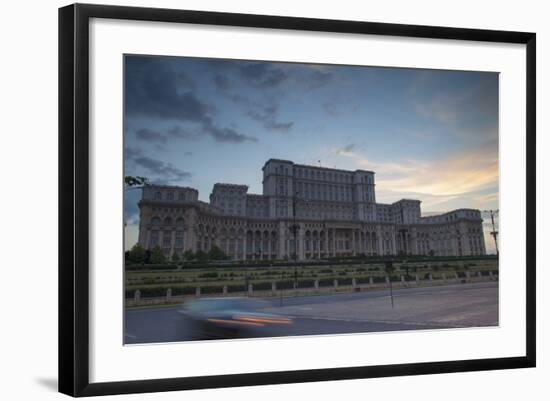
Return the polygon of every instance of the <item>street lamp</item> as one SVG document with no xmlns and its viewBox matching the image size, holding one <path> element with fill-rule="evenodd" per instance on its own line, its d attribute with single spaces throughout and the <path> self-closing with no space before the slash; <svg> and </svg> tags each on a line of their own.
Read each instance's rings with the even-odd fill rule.
<svg viewBox="0 0 550 401">
<path fill-rule="evenodd" d="M 297 244 L 297 234 L 298 226 L 296 223 L 296 208 L 298 191 L 297 193 L 296 191 L 293 197 L 293 224 L 292 226 L 294 247 L 293 251 L 294 271 L 294 289 L 296 292 L 297 286 L 297 253 L 298 249 Z"/>
<path fill-rule="evenodd" d="M 299 227 L 296 221 L 296 206 L 299 200 L 298 199 L 299 192 L 297 190 L 292 198 L 293 204 L 293 223 L 292 227 L 294 242 L 294 252 L 293 256 L 294 266 L 294 289 L 297 290 L 297 253 L 298 249 L 297 244 L 297 232 Z"/>
<path fill-rule="evenodd" d="M 485 210 L 482 212 L 489 213 L 491 218 L 492 230 L 490 233 L 494 240 L 495 244 L 496 254 L 498 258 L 499 255 L 498 243 L 497 240 L 498 232 L 495 228 L 494 216 L 498 214 L 499 213 L 499 209 L 495 209 L 497 210 Z"/>
<path fill-rule="evenodd" d="M 296 221 L 296 206 L 298 202 L 297 197 L 299 193 L 297 190 L 292 198 L 292 205 L 293 223 L 290 228 L 293 234 L 293 242 L 294 242 L 292 259 L 294 267 L 294 288 L 296 292 L 297 286 L 297 261 L 298 263 L 297 254 L 298 249 L 297 244 L 297 232 L 299 227 Z M 282 283 L 281 281 L 280 298 L 280 307 L 283 303 L 283 294 Z M 283 272 L 281 272 L 281 279 L 285 278 Z"/>
</svg>

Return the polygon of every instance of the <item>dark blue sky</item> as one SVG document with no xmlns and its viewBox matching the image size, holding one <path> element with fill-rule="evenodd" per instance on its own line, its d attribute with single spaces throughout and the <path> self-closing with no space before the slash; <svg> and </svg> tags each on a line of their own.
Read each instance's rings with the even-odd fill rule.
<svg viewBox="0 0 550 401">
<path fill-rule="evenodd" d="M 498 208 L 498 73 L 491 73 L 265 62 L 172 57 L 125 56 L 125 166 L 127 175 L 145 175 L 155 182 L 196 187 L 201 199 L 207 201 L 214 182 L 224 182 L 250 185 L 249 192 L 261 193 L 261 167 L 268 158 L 288 159 L 300 163 L 350 169 L 365 168 L 376 172 L 377 201 L 390 203 L 404 197 L 421 199 L 423 212 L 439 212 L 461 207 Z M 136 221 L 136 193 L 127 197 L 125 214 L 131 226 Z M 133 233 L 128 241 L 136 241 Z M 128 230 L 135 234 L 135 227 Z"/>
</svg>

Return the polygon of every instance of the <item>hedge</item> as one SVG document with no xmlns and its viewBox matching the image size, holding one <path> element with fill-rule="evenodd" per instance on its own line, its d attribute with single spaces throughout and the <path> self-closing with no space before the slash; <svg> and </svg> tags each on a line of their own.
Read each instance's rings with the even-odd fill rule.
<svg viewBox="0 0 550 401">
<path fill-rule="evenodd" d="M 205 287 L 200 287 L 201 290 L 201 294 L 214 294 L 219 293 L 220 295 L 223 291 L 223 286 L 203 286 Z"/>
<path fill-rule="evenodd" d="M 179 267 L 178 266 L 174 264 L 137 264 L 132 265 L 126 265 L 124 270 L 131 271 L 147 270 L 150 271 L 171 270 L 175 270 Z"/>
</svg>

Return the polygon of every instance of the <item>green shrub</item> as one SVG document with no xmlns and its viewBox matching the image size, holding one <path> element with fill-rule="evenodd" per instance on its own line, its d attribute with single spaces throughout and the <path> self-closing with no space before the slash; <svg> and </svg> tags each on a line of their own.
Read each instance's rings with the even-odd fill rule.
<svg viewBox="0 0 550 401">
<path fill-rule="evenodd" d="M 298 284 L 299 288 L 310 288 L 314 287 L 314 280 L 309 280 L 306 279 L 302 280 L 298 280 Z"/>
<path fill-rule="evenodd" d="M 177 287 L 172 289 L 172 295 L 191 295 L 196 293 L 196 287 L 192 286 L 188 286 L 184 287 Z"/>
<path fill-rule="evenodd" d="M 228 292 L 241 292 L 246 291 L 245 285 L 243 284 L 231 284 L 227 286 Z"/>
<path fill-rule="evenodd" d="M 352 283 L 352 278 L 345 278 L 341 279 L 338 279 L 338 285 L 351 285 Z"/>
<path fill-rule="evenodd" d="M 218 278 L 219 276 L 220 275 L 216 272 L 208 272 L 204 273 L 197 275 L 198 278 Z"/>
<path fill-rule="evenodd" d="M 284 281 L 280 281 L 276 282 L 277 288 L 278 290 L 293 289 L 294 287 L 294 281 L 292 280 L 286 280 Z"/>
<path fill-rule="evenodd" d="M 171 270 L 175 270 L 179 267 L 178 266 L 174 264 L 134 264 L 130 265 L 127 265 L 125 268 L 126 271 L 150 271 Z"/>
<path fill-rule="evenodd" d="M 221 286 L 212 286 L 208 285 L 210 286 L 205 286 L 201 287 L 201 294 L 219 294 L 223 293 L 223 287 Z"/>
<path fill-rule="evenodd" d="M 260 282 L 258 283 L 253 283 L 253 290 L 256 291 L 262 291 L 271 290 L 272 286 L 272 283 L 270 282 Z"/>
<path fill-rule="evenodd" d="M 334 284 L 334 279 L 320 279 L 319 282 L 319 286 L 322 287 L 333 286 Z"/>
</svg>

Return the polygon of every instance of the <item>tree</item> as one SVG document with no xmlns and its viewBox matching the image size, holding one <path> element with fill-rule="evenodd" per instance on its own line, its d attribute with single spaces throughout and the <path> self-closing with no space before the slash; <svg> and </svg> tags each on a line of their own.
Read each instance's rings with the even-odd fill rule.
<svg viewBox="0 0 550 401">
<path fill-rule="evenodd" d="M 199 261 L 203 262 L 208 260 L 208 254 L 205 252 L 201 250 L 198 250 L 195 254 L 195 258 L 198 262 Z"/>
<path fill-rule="evenodd" d="M 154 264 L 161 264 L 166 263 L 166 259 L 163 253 L 161 248 L 157 244 L 153 249 L 151 253 L 151 263 Z"/>
<path fill-rule="evenodd" d="M 152 254 L 151 250 L 148 249 L 146 250 L 145 251 L 144 263 L 146 264 L 150 264 L 151 262 L 151 258 Z"/>
<path fill-rule="evenodd" d="M 429 251 L 429 256 L 432 257 L 435 255 L 435 251 L 433 249 Z"/>
<path fill-rule="evenodd" d="M 150 185 L 148 178 L 139 176 L 125 176 L 124 179 L 125 190 L 132 188 L 136 188 L 143 187 L 149 185 Z"/>
<path fill-rule="evenodd" d="M 131 249 L 129 252 L 128 256 L 128 260 L 131 262 L 136 263 L 144 263 L 145 261 L 145 250 L 141 245 L 137 244 L 135 244 Z"/>
<path fill-rule="evenodd" d="M 182 254 L 182 258 L 187 261 L 190 261 L 194 259 L 195 257 L 195 256 L 192 250 L 187 250 Z"/>
<path fill-rule="evenodd" d="M 174 252 L 171 259 L 173 263 L 178 264 L 180 262 L 180 258 L 178 253 L 176 252 Z"/>
<path fill-rule="evenodd" d="M 210 250 L 208 254 L 208 258 L 211 260 L 224 260 L 228 259 L 227 255 L 218 247 L 214 245 Z"/>
</svg>

